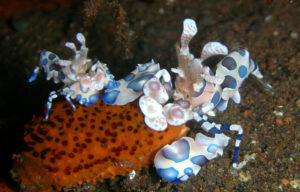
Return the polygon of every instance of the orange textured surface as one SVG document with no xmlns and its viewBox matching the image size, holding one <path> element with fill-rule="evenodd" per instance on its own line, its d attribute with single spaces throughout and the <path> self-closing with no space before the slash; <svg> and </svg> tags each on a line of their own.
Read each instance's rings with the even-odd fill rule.
<svg viewBox="0 0 300 192">
<path fill-rule="evenodd" d="M 0 1 L 0 15 L 2 15 L 8 18 L 15 14 L 15 13 L 19 12 L 32 8 L 41 8 L 46 10 L 50 10 L 55 8 L 57 4 L 64 8 L 67 8 L 71 6 L 72 2 L 76 1 L 74 0 L 6 0 L 8 1 L 2 0 L 4 1 Z"/>
<path fill-rule="evenodd" d="M 124 106 L 108 106 L 99 101 L 96 105 L 89 107 L 79 106 L 74 112 L 67 101 L 54 104 L 48 121 L 43 121 L 42 117 L 34 118 L 33 125 L 26 127 L 25 144 L 25 148 L 22 154 L 22 162 L 16 163 L 15 170 L 16 174 L 28 190 L 45 191 L 52 191 L 51 185 L 59 189 L 65 186 L 73 186 L 84 182 L 95 183 L 106 178 L 112 178 L 116 175 L 122 175 L 133 170 L 138 170 L 144 167 L 148 167 L 153 161 L 156 152 L 165 145 L 185 135 L 188 129 L 185 125 L 176 127 L 169 126 L 167 130 L 162 132 L 157 132 L 147 127 L 144 123 L 143 116 L 135 103 L 128 104 Z"/>
</svg>

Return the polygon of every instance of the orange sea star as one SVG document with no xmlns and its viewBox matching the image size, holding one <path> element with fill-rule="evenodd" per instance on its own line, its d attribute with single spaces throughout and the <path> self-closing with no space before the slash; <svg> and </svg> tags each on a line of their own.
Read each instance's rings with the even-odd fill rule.
<svg viewBox="0 0 300 192">
<path fill-rule="evenodd" d="M 116 175 L 123 175 L 129 171 L 136 170 L 146 167 L 153 163 L 155 153 L 163 146 L 185 135 L 188 129 L 186 126 L 169 126 L 167 130 L 162 132 L 155 131 L 147 127 L 144 123 L 144 118 L 136 103 L 132 103 L 122 106 L 107 106 L 101 101 L 90 107 L 78 106 L 74 112 L 68 102 L 65 101 L 54 104 L 53 108 L 48 120 L 46 121 L 41 117 L 34 117 L 32 125 L 26 126 L 25 144 L 25 148 L 21 155 L 21 161 L 16 163 L 14 170 L 15 174 L 25 187 L 25 191 L 51 191 L 67 187 L 75 186 L 84 182 L 95 183 L 106 178 L 112 178 Z"/>
</svg>

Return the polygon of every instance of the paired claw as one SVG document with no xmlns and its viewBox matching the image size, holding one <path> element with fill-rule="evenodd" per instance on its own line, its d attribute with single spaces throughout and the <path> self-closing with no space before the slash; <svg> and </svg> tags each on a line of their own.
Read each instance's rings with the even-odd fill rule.
<svg viewBox="0 0 300 192">
<path fill-rule="evenodd" d="M 42 51 L 39 65 L 34 70 L 33 75 L 29 78 L 29 82 L 33 82 L 41 70 L 47 72 L 47 80 L 53 79 L 55 83 L 62 82 L 65 86 L 59 90 L 50 93 L 47 103 L 46 120 L 52 105 L 52 100 L 60 96 L 64 96 L 71 106 L 75 109 L 72 99 L 76 100 L 81 104 L 88 106 L 98 101 L 99 97 L 99 91 L 106 88 L 101 97 L 104 103 L 111 105 L 124 105 L 135 100 L 139 97 L 139 106 L 144 115 L 147 126 L 157 131 L 167 130 L 168 124 L 176 126 L 181 125 L 192 119 L 196 120 L 203 129 L 214 138 L 198 133 L 195 138 L 184 137 L 161 149 L 155 156 L 154 162 L 158 175 L 175 184 L 186 181 L 192 175 L 197 175 L 203 165 L 210 160 L 222 155 L 224 149 L 228 144 L 229 138 L 221 132 L 225 130 L 237 131 L 233 161 L 233 167 L 237 167 L 238 153 L 243 133 L 241 125 L 216 124 L 210 121 L 206 115 L 214 115 L 214 109 L 225 110 L 230 99 L 239 104 L 241 100 L 239 89 L 245 79 L 250 75 L 254 75 L 265 88 L 272 89 L 271 85 L 263 81 L 263 76 L 260 72 L 258 66 L 251 58 L 248 50 L 240 50 L 229 53 L 228 48 L 219 42 L 209 42 L 203 47 L 200 58 L 196 58 L 189 52 L 189 43 L 198 31 L 195 21 L 191 19 L 185 19 L 183 23 L 183 30 L 180 41 L 180 45 L 176 46 L 178 61 L 178 68 L 172 68 L 171 71 L 177 74 L 175 85 L 175 90 L 173 90 L 170 74 L 153 61 L 145 64 L 138 64 L 135 70 L 122 79 L 115 81 L 113 76 L 109 71 L 106 65 L 98 61 L 93 65 L 87 56 L 88 50 L 85 44 L 85 38 L 80 32 L 75 36 L 81 45 L 78 51 L 74 43 L 68 42 L 64 45 L 74 51 L 74 58 L 67 60 L 62 60 L 52 52 Z M 223 57 L 215 63 L 215 67 L 211 68 L 204 63 L 215 55 Z M 170 99 L 174 99 L 174 103 L 167 103 Z"/>
</svg>

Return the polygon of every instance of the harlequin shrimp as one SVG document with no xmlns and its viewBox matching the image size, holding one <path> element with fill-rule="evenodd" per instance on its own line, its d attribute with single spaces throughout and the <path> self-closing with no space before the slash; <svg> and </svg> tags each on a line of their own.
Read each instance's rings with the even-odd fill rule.
<svg viewBox="0 0 300 192">
<path fill-rule="evenodd" d="M 223 154 L 223 149 L 227 146 L 229 138 L 222 133 L 223 130 L 238 131 L 238 136 L 236 137 L 235 148 L 233 158 L 233 167 L 237 168 L 238 153 L 243 133 L 243 129 L 240 125 L 216 124 L 208 119 L 206 115 L 215 116 L 214 109 L 223 110 L 227 109 L 228 100 L 231 99 L 236 103 L 240 102 L 239 88 L 245 79 L 250 75 L 255 75 L 266 88 L 272 88 L 270 84 L 265 83 L 256 63 L 251 59 L 248 50 L 243 50 L 235 51 L 229 54 L 227 47 L 218 42 L 210 42 L 205 45 L 202 51 L 200 58 L 195 58 L 189 51 L 188 44 L 197 32 L 197 28 L 195 22 L 190 19 L 184 19 L 183 30 L 180 41 L 181 44 L 176 46 L 178 58 L 179 67 L 171 70 L 177 74 L 173 98 L 175 103 L 169 103 L 162 106 L 163 102 L 157 101 L 160 96 L 152 97 L 144 91 L 144 95 L 140 99 L 140 106 L 141 110 L 145 116 L 145 122 L 149 127 L 159 131 L 164 130 L 167 123 L 171 125 L 182 125 L 187 121 L 193 119 L 197 121 L 205 131 L 215 138 L 208 137 L 200 133 L 197 134 L 195 140 L 193 138 L 185 137 L 161 149 L 156 155 L 154 162 L 157 172 L 163 178 L 176 184 L 185 181 L 192 175 L 196 175 L 206 162 Z M 216 56 L 223 57 L 212 69 L 205 65 L 207 61 Z M 163 91 L 160 91 L 161 97 L 164 97 Z M 157 92 L 153 88 L 151 92 Z"/>
<path fill-rule="evenodd" d="M 79 32 L 76 36 L 77 40 L 80 42 L 81 46 L 79 50 L 77 50 L 75 44 L 71 42 L 66 42 L 65 46 L 71 49 L 74 53 L 73 59 L 68 60 L 64 60 L 60 59 L 57 55 L 49 51 L 44 51 L 41 53 L 39 66 L 35 68 L 32 76 L 30 77 L 29 82 L 33 82 L 41 70 L 47 74 L 47 80 L 51 80 L 53 77 L 54 83 L 63 83 L 63 88 L 59 90 L 51 92 L 48 98 L 47 105 L 47 110 L 46 114 L 45 119 L 49 119 L 48 118 L 52 103 L 52 100 L 60 96 L 64 96 L 74 110 L 75 106 L 71 100 L 74 99 L 83 105 L 88 106 L 92 104 L 97 102 L 99 98 L 99 91 L 105 87 L 109 88 L 113 88 L 117 86 L 114 76 L 110 73 L 106 65 L 98 61 L 92 65 L 91 59 L 87 58 L 88 49 L 85 44 L 85 37 Z"/>
</svg>

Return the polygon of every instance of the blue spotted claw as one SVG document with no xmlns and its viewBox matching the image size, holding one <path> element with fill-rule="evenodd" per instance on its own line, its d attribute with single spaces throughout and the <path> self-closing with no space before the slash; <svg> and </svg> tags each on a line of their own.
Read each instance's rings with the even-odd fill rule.
<svg viewBox="0 0 300 192">
<path fill-rule="evenodd" d="M 239 89 L 242 84 L 246 78 L 252 75 L 256 76 L 263 86 L 270 89 L 273 87 L 269 84 L 265 83 L 263 80 L 263 76 L 260 72 L 257 64 L 254 60 L 250 58 L 250 53 L 246 50 L 239 50 L 230 53 L 223 58 L 217 65 L 215 69 L 213 69 L 214 74 L 219 77 L 223 77 L 224 81 L 220 84 L 222 91 L 221 98 L 216 108 L 221 111 L 225 110 L 227 108 L 228 100 L 231 99 L 236 103 L 240 103 L 241 99 Z"/>
<path fill-rule="evenodd" d="M 60 69 L 59 62 L 59 57 L 55 54 L 49 51 L 42 51 L 40 57 L 39 66 L 35 67 L 35 68 L 32 75 L 29 79 L 28 82 L 32 82 L 35 81 L 38 75 L 41 71 L 45 72 L 47 75 L 47 80 L 49 80 L 53 78 L 54 82 L 57 83 L 61 81 L 61 79 L 59 76 L 59 72 L 58 70 Z"/>
<path fill-rule="evenodd" d="M 154 76 L 160 69 L 160 65 L 155 63 L 154 63 L 153 59 L 151 62 L 144 64 L 138 64 L 135 70 L 130 73 L 125 77 L 124 78 L 117 81 L 114 81 L 114 84 L 106 89 L 101 96 L 101 98 L 103 102 L 109 105 L 124 105 L 128 103 L 133 101 L 142 95 L 144 86 L 147 81 L 154 77 Z"/>
<path fill-rule="evenodd" d="M 166 180 L 176 184 L 186 181 L 189 177 L 193 175 L 197 175 L 201 168 L 203 166 L 209 161 L 215 158 L 219 155 L 223 155 L 223 149 L 227 146 L 229 138 L 223 134 L 216 134 L 214 138 L 208 137 L 198 132 L 195 139 L 188 137 L 184 137 L 179 140 L 174 142 L 170 145 L 167 145 L 160 150 L 156 155 L 154 160 L 154 164 L 157 172 L 160 176 Z"/>
</svg>

